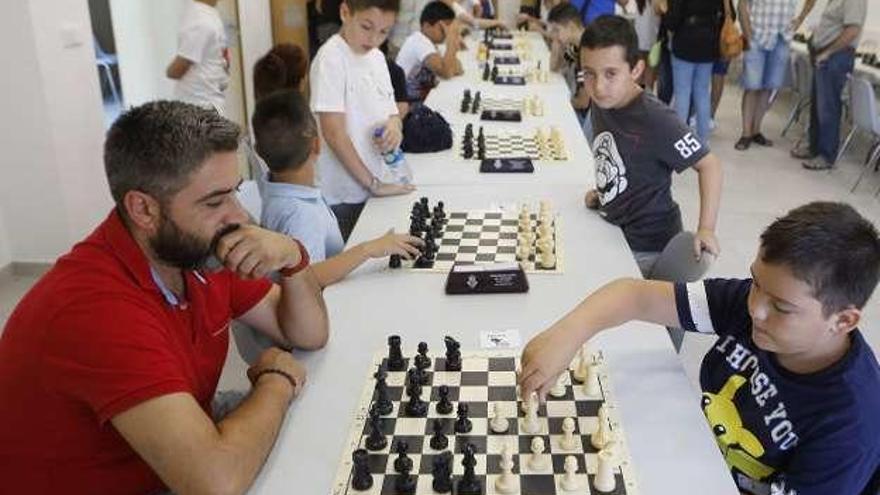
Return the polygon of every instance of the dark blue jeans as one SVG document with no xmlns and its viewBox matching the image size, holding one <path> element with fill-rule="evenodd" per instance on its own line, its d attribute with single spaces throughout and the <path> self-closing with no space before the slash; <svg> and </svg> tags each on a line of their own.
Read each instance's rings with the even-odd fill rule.
<svg viewBox="0 0 880 495">
<path fill-rule="evenodd" d="M 852 72 L 854 65 L 854 51 L 851 47 L 834 53 L 824 62 L 815 66 L 814 70 L 810 127 L 809 126 L 810 149 L 813 154 L 820 155 L 830 163 L 835 162 L 840 144 L 840 124 L 842 108 L 842 92 L 847 80 L 847 75 Z"/>
</svg>

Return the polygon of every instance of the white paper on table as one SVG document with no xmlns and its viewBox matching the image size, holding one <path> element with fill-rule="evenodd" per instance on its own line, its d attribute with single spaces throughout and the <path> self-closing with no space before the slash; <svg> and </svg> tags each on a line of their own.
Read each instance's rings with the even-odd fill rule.
<svg viewBox="0 0 880 495">
<path fill-rule="evenodd" d="M 514 329 L 508 329 L 504 330 L 488 330 L 480 332 L 480 344 L 483 349 L 503 349 L 516 348 L 520 347 L 522 342 L 520 332 Z"/>
</svg>

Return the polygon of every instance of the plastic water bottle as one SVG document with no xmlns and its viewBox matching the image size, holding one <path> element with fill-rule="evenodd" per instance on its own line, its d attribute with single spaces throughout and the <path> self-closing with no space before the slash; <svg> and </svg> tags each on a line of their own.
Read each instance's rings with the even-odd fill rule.
<svg viewBox="0 0 880 495">
<path fill-rule="evenodd" d="M 390 174 L 390 182 L 403 185 L 412 183 L 413 176 L 410 168 L 401 149 L 398 147 L 391 151 L 383 152 L 382 156 Z M 374 137 L 378 139 L 382 137 L 383 128 L 377 128 L 374 132 Z"/>
</svg>

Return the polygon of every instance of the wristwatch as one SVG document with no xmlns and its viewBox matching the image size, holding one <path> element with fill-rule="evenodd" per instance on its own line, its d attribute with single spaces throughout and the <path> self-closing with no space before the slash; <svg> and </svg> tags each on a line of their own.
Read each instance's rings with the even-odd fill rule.
<svg viewBox="0 0 880 495">
<path fill-rule="evenodd" d="M 283 277 L 291 277 L 308 267 L 310 260 L 308 252 L 299 240 L 295 239 L 292 239 L 297 245 L 299 249 L 301 257 L 300 261 L 296 265 L 289 267 L 284 267 L 279 270 L 279 274 Z"/>
</svg>

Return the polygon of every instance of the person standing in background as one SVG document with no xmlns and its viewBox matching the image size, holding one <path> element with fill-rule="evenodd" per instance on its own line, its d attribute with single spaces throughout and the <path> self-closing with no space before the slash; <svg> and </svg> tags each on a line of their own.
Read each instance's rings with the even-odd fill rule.
<svg viewBox="0 0 880 495">
<path fill-rule="evenodd" d="M 648 0 L 632 0 L 636 5 L 636 15 L 634 21 L 634 26 L 638 37 L 640 57 L 645 61 L 645 69 L 641 82 L 644 88 L 653 93 L 654 89 L 655 74 L 654 68 L 649 64 L 648 58 L 653 45 L 657 42 L 660 25 L 660 13 L 658 10 L 659 6 L 656 1 Z"/>
<path fill-rule="evenodd" d="M 185 10 L 178 33 L 178 43 L 177 54 L 166 70 L 166 76 L 176 81 L 173 99 L 214 109 L 223 115 L 225 104 L 225 91 L 229 82 L 230 57 L 223 22 L 216 8 L 218 0 L 192 0 Z"/>
</svg>

